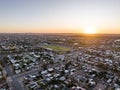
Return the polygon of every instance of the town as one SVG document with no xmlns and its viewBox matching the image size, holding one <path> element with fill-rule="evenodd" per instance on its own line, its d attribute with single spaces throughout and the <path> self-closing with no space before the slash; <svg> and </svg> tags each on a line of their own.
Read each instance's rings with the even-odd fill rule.
<svg viewBox="0 0 120 90">
<path fill-rule="evenodd" d="M 94 34 L 89 35 L 79 34 L 0 34 L 0 90 L 120 90 L 120 35 Z"/>
</svg>

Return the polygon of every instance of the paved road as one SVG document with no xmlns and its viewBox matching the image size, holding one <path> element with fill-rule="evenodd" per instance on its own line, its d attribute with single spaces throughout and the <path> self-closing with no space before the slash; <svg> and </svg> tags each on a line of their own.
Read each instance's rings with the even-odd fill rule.
<svg viewBox="0 0 120 90">
<path fill-rule="evenodd" d="M 14 77 L 14 74 L 9 66 L 3 61 L 4 67 L 5 71 L 6 69 L 7 75 L 8 78 L 9 76 L 9 79 L 7 78 L 8 80 L 7 79 L 8 85 L 12 86 L 9 88 L 12 88 L 12 90 L 25 90 L 17 80 L 18 79 Z M 1 56 L 1 59 L 3 59 L 3 56 Z"/>
<path fill-rule="evenodd" d="M 40 71 L 40 69 L 36 69 L 22 73 L 18 74 L 19 75 L 14 75 L 15 78 L 23 77 L 24 76 L 30 74 L 36 73 Z"/>
<path fill-rule="evenodd" d="M 17 80 L 18 79 L 13 76 L 14 75 L 12 71 L 9 66 L 5 66 L 5 69 L 8 75 L 8 77 L 12 78 L 11 79 L 10 83 L 11 83 L 13 89 L 16 90 L 24 90 L 24 89 L 21 85 Z"/>
<path fill-rule="evenodd" d="M 3 57 L 7 55 L 1 55 L 0 58 L 0 59 L 4 61 L 3 62 L 4 66 L 4 70 L 5 69 L 7 73 L 7 78 L 8 76 L 7 81 L 8 85 L 10 85 L 11 89 L 12 90 L 25 90 L 25 89 L 22 84 L 22 83 L 19 82 L 19 78 L 24 77 L 26 75 L 36 73 L 41 69 L 39 68 L 37 68 L 33 70 L 22 73 L 18 74 L 19 75 L 14 75 L 14 74 L 10 66 L 6 64 L 6 62 L 2 59 L 4 58 Z"/>
</svg>

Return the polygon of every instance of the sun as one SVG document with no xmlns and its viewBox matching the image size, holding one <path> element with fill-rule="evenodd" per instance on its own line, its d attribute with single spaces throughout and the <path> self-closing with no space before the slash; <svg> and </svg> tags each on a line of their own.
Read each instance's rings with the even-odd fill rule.
<svg viewBox="0 0 120 90">
<path fill-rule="evenodd" d="M 88 34 L 95 34 L 96 33 L 96 29 L 92 27 L 89 27 L 85 28 L 85 33 Z"/>
</svg>

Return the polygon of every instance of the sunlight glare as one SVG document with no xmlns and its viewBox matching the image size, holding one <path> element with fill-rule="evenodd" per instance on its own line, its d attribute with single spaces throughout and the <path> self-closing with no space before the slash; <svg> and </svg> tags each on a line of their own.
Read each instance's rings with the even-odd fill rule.
<svg viewBox="0 0 120 90">
<path fill-rule="evenodd" d="M 89 27 L 85 28 L 85 33 L 88 34 L 95 34 L 96 33 L 96 29 L 92 27 Z"/>
</svg>

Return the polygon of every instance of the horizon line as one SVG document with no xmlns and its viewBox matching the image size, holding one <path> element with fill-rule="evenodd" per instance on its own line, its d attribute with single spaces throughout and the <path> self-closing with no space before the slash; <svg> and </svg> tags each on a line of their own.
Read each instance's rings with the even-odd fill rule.
<svg viewBox="0 0 120 90">
<path fill-rule="evenodd" d="M 109 35 L 120 35 L 120 33 L 96 33 L 92 34 L 82 33 L 63 33 L 65 32 L 61 33 L 50 33 L 44 32 L 46 33 L 42 33 L 38 32 L 40 33 L 32 32 L 0 32 L 0 34 L 78 34 L 91 35 L 100 35 L 104 34 Z"/>
</svg>

